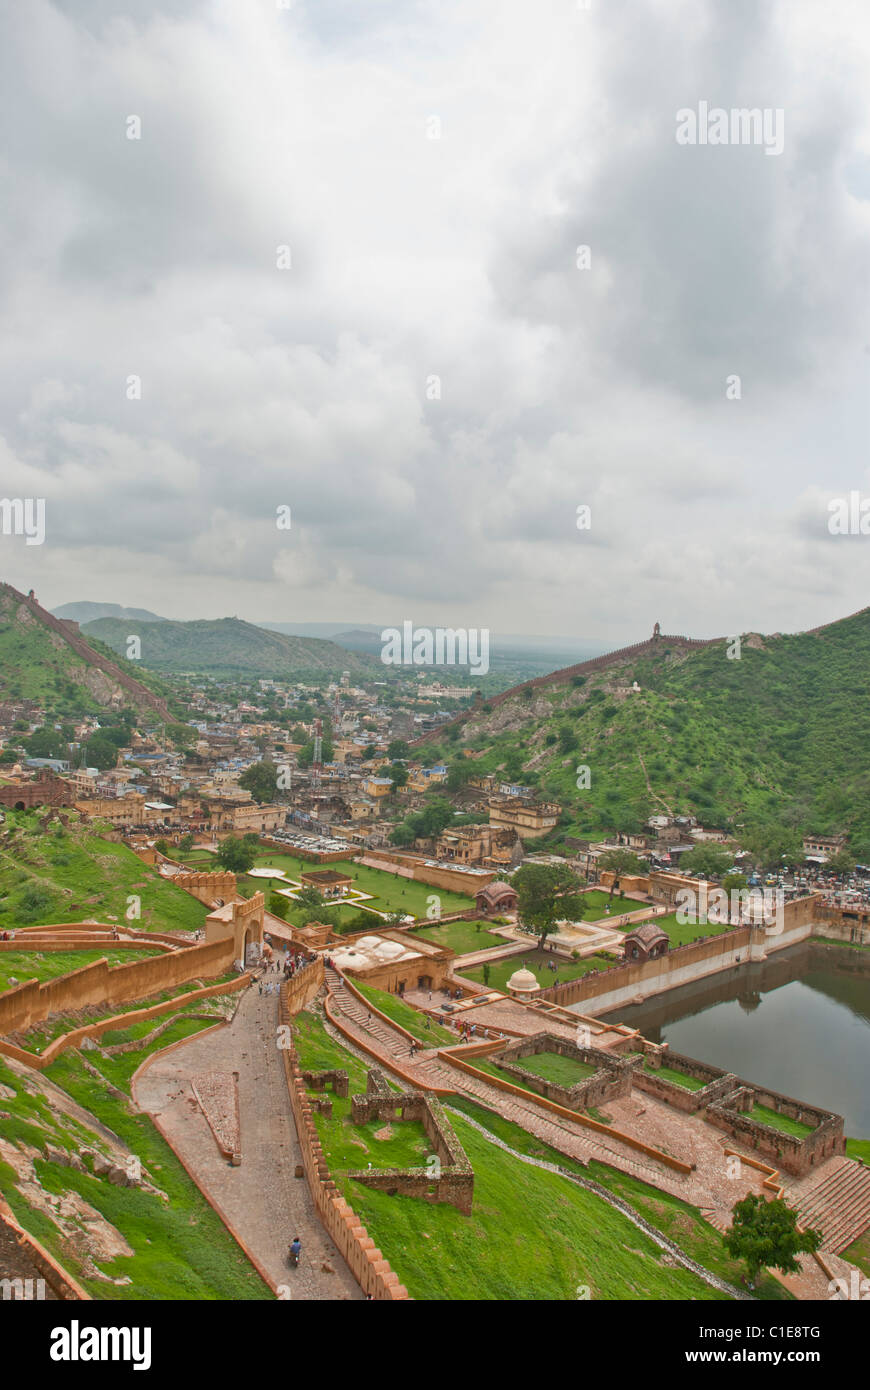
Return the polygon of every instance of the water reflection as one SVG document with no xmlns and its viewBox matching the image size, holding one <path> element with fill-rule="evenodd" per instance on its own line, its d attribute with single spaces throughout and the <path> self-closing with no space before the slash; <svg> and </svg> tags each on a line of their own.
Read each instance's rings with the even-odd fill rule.
<svg viewBox="0 0 870 1390">
<path fill-rule="evenodd" d="M 706 980 L 677 989 L 650 1003 L 617 1009 L 608 1016 L 639 1028 L 650 1041 L 667 1041 L 673 1050 L 727 1069 L 745 1079 L 765 1084 L 780 1092 L 843 1114 L 848 1136 L 870 1138 L 870 979 L 818 966 L 818 956 L 805 944 L 781 952 L 766 962 L 745 964 Z"/>
</svg>

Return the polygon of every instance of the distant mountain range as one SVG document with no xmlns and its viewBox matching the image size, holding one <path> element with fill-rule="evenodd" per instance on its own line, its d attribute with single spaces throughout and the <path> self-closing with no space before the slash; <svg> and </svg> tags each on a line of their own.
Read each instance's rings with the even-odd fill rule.
<svg viewBox="0 0 870 1390">
<path fill-rule="evenodd" d="M 161 622 L 166 620 L 146 609 L 132 608 L 113 603 L 75 602 L 62 605 L 52 610 L 53 616 L 62 620 L 73 621 L 82 625 L 95 620 L 108 617 L 122 619 L 129 621 L 154 622 Z"/>
<path fill-rule="evenodd" d="M 87 637 L 97 638 L 118 653 L 126 657 L 130 636 L 140 638 L 142 666 L 156 671 L 201 673 L 223 678 L 302 678 L 306 673 L 339 676 L 343 671 L 370 672 L 372 662 L 322 638 L 291 636 L 262 628 L 236 618 L 179 622 L 168 620 L 138 621 L 127 618 L 105 617 L 84 624 L 82 630 Z"/>
</svg>

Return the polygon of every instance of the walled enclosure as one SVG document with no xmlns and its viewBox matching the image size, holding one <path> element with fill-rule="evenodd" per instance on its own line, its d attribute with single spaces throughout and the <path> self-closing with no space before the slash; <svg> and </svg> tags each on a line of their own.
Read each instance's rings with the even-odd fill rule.
<svg viewBox="0 0 870 1390">
<path fill-rule="evenodd" d="M 436 1203 L 450 1203 L 466 1216 L 472 1211 L 474 1174 L 463 1148 L 437 1098 L 417 1091 L 392 1092 L 379 1069 L 373 1068 L 368 1072 L 366 1096 L 352 1096 L 351 1122 L 360 1125 L 376 1119 L 392 1124 L 408 1121 L 421 1122 L 438 1164 L 414 1168 L 355 1171 L 348 1173 L 349 1177 L 365 1185 L 385 1191 L 390 1195 L 400 1194 L 414 1196 Z"/>
<path fill-rule="evenodd" d="M 642 1058 L 624 1058 L 605 1050 L 578 1046 L 563 1038 L 547 1033 L 538 1033 L 517 1042 L 489 1058 L 515 1082 L 569 1109 L 582 1110 L 627 1096 L 631 1092 L 633 1076 L 642 1065 Z M 555 1054 L 595 1067 L 595 1072 L 571 1087 L 564 1087 L 522 1067 L 521 1059 L 542 1054 Z"/>
<path fill-rule="evenodd" d="M 727 1097 L 708 1106 L 705 1117 L 711 1124 L 774 1161 L 777 1167 L 798 1176 L 805 1174 L 821 1159 L 845 1152 L 844 1120 L 841 1116 L 812 1107 L 792 1098 L 737 1079 L 736 1084 Z M 812 1133 L 803 1137 L 791 1135 L 775 1127 L 750 1118 L 747 1112 L 757 1103 L 789 1118 L 814 1127 Z"/>
</svg>

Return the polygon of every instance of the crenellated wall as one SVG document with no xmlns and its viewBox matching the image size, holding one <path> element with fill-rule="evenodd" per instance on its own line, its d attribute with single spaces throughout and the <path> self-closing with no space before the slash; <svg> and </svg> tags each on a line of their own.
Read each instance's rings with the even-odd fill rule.
<svg viewBox="0 0 870 1390">
<path fill-rule="evenodd" d="M 41 983 L 36 980 L 27 981 L 0 994 L 0 1034 L 25 1030 L 43 1021 L 52 1014 L 74 1012 L 88 1006 L 109 1006 L 158 994 L 193 979 L 214 977 L 232 968 L 233 944 L 231 937 L 215 942 L 206 942 L 175 951 L 111 967 L 104 957 L 67 974 Z"/>
</svg>

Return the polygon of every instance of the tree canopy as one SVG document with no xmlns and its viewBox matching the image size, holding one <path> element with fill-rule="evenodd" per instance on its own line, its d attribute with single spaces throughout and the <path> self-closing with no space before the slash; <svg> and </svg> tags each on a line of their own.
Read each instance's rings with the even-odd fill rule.
<svg viewBox="0 0 870 1390">
<path fill-rule="evenodd" d="M 732 1225 L 722 1238 L 731 1257 L 745 1260 L 750 1282 L 754 1283 L 759 1271 L 766 1268 L 777 1269 L 786 1274 L 797 1272 L 800 1267 L 796 1256 L 801 1253 L 813 1253 L 821 1244 L 822 1232 L 808 1228 L 802 1231 L 797 1230 L 797 1213 L 781 1199 L 769 1200 L 758 1194 L 751 1193 L 735 1204 L 732 1214 Z"/>
<path fill-rule="evenodd" d="M 523 925 L 532 929 L 537 933 L 542 944 L 560 920 L 582 918 L 583 904 L 579 877 L 565 865 L 524 864 L 512 877 L 511 882 L 518 895 L 518 916 Z"/>
</svg>

